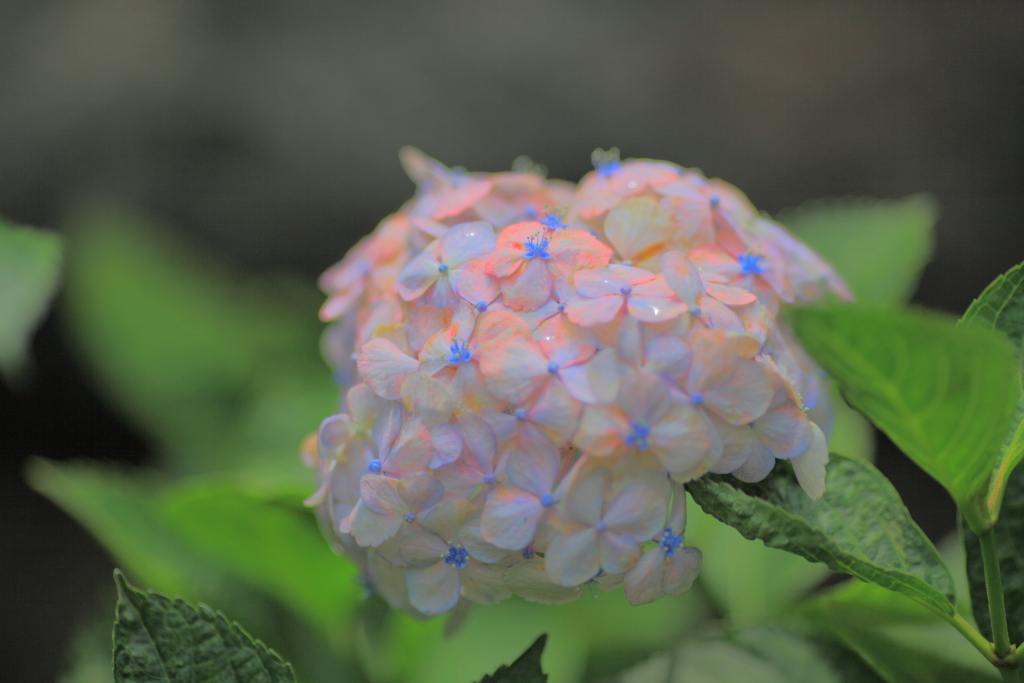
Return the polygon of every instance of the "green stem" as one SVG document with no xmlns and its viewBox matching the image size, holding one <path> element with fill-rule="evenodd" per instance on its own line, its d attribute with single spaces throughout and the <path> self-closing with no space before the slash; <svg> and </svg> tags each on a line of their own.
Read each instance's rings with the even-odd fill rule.
<svg viewBox="0 0 1024 683">
<path fill-rule="evenodd" d="M 988 600 L 989 614 L 994 639 L 995 653 L 1000 659 L 1009 654 L 1011 648 L 1007 623 L 995 535 L 994 529 L 990 529 L 979 535 Z"/>
<path fill-rule="evenodd" d="M 1021 644 L 1017 649 L 1006 661 L 1012 667 L 1017 667 L 1024 664 L 1024 644 Z"/>
<path fill-rule="evenodd" d="M 959 632 L 994 666 L 999 666 L 1000 658 L 995 655 L 993 644 L 989 641 L 958 613 L 950 615 L 926 602 L 918 601 L 922 605 L 926 607 L 949 623 Z"/>
<path fill-rule="evenodd" d="M 1020 683 L 1021 680 L 1019 676 L 1017 671 L 1001 667 L 1000 666 L 999 670 L 1001 674 L 1003 683 Z"/>
</svg>

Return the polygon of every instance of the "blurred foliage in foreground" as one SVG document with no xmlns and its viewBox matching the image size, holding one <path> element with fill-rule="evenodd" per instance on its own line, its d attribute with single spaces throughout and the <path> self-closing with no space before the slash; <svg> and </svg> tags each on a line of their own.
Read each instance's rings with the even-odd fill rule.
<svg viewBox="0 0 1024 683">
<path fill-rule="evenodd" d="M 808 596 L 831 573 L 825 566 L 745 538 L 691 504 L 687 543 L 704 549 L 706 560 L 697 586 L 688 594 L 635 608 L 620 591 L 553 608 L 516 599 L 442 620 L 418 622 L 365 594 L 353 565 L 331 551 L 302 500 L 311 490 L 311 475 L 299 464 L 298 443 L 336 406 L 338 391 L 318 353 L 320 296 L 309 285 L 282 278 L 243 280 L 175 241 L 151 221 L 119 206 L 96 204 L 81 207 L 68 218 L 67 324 L 106 398 L 155 440 L 160 458 L 155 470 L 126 472 L 84 463 L 60 466 L 36 460 L 27 471 L 30 482 L 97 535 L 138 585 L 216 606 L 286 656 L 302 681 L 469 682 L 516 658 L 540 633 L 549 633 L 542 666 L 554 683 L 587 681 L 939 681 L 951 670 L 963 681 L 997 680 L 995 673 L 948 624 L 907 597 L 854 581 Z M 812 203 L 789 213 L 794 231 L 836 264 L 859 296 L 877 304 L 905 303 L 930 255 L 936 211 L 932 200 L 918 196 L 903 200 Z M 873 456 L 872 430 L 865 419 L 840 401 L 831 450 L 865 460 Z M 106 681 L 86 637 L 76 649 L 79 662 L 68 681 Z M 966 615 L 962 556 L 945 556 L 960 592 L 958 609 Z"/>
</svg>

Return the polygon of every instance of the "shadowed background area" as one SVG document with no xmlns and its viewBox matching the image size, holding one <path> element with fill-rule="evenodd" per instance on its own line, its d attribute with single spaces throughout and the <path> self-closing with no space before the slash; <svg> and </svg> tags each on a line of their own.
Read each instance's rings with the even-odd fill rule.
<svg viewBox="0 0 1024 683">
<path fill-rule="evenodd" d="M 449 165 L 489 171 L 506 169 L 522 153 L 547 166 L 551 176 L 575 181 L 589 169 L 590 150 L 617 145 L 625 157 L 655 157 L 698 168 L 740 186 L 758 207 L 773 214 L 808 199 L 843 195 L 894 197 L 929 191 L 942 207 L 935 258 L 924 274 L 915 302 L 959 314 L 991 279 L 1024 257 L 1024 132 L 1024 7 L 1018 2 L 888 4 L 877 2 L 495 2 L 368 3 L 170 0 L 9 1 L 0 4 L 0 214 L 21 223 L 55 228 L 80 199 L 110 198 L 154 215 L 193 245 L 245 273 L 289 272 L 311 280 L 412 193 L 397 160 L 398 147 L 411 143 Z M 63 332 L 59 313 L 44 325 L 33 348 L 38 365 L 32 382 L 16 391 L 0 387 L 2 443 L 0 653 L 12 681 L 50 681 L 61 671 L 71 630 L 109 581 L 111 560 L 75 523 L 22 483 L 22 466 L 28 455 L 144 463 L 152 450 L 141 435 L 98 396 Z M 953 511 L 944 493 L 882 439 L 878 464 L 894 481 L 925 531 L 936 539 L 952 528 Z"/>
</svg>

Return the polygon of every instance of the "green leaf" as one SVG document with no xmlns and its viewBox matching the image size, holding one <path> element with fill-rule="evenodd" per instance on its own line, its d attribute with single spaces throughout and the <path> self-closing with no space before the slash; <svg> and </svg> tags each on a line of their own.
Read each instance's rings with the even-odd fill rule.
<svg viewBox="0 0 1024 683">
<path fill-rule="evenodd" d="M 794 600 L 806 593 L 830 574 L 829 569 L 821 563 L 808 561 L 800 556 L 764 545 L 760 540 L 747 540 L 736 530 L 702 511 L 697 505 L 688 504 L 686 536 L 688 544 L 702 549 L 704 559 L 698 581 L 707 591 L 733 626 L 742 627 L 782 613 L 790 607 Z"/>
<path fill-rule="evenodd" d="M 823 594 L 798 608 L 815 634 L 833 638 L 855 652 L 888 683 L 945 683 L 949 681 L 979 683 L 999 680 L 999 674 L 953 627 L 936 615 L 904 595 L 887 591 L 876 585 L 851 581 Z"/>
<path fill-rule="evenodd" d="M 812 201 L 779 214 L 779 220 L 830 262 L 846 280 L 860 302 L 881 305 L 905 303 L 915 291 L 922 269 L 931 259 L 934 246 L 933 229 L 939 214 L 937 203 L 931 195 L 917 194 L 898 200 L 849 199 Z"/>
<path fill-rule="evenodd" d="M 855 305 L 795 309 L 791 313 L 796 332 L 809 352 L 838 382 L 845 398 L 891 438 L 898 447 L 947 489 L 961 507 L 986 485 L 1009 427 L 1017 402 L 1018 391 L 1012 347 L 1002 336 L 974 325 L 956 328 L 947 316 L 925 311 L 890 311 Z"/>
<path fill-rule="evenodd" d="M 1008 431 L 1000 457 L 997 461 L 987 489 L 979 502 L 987 519 L 998 519 L 1003 494 L 1009 475 L 1024 456 L 1024 264 L 1020 264 L 994 280 L 971 305 L 958 324 L 982 326 L 1003 332 L 1017 348 L 1018 374 L 1018 405 L 1012 426 Z"/>
<path fill-rule="evenodd" d="M 309 511 L 299 506 L 264 500 L 249 493 L 228 479 L 198 477 L 167 488 L 155 500 L 157 518 L 205 558 L 275 598 L 318 626 L 334 632 L 347 621 L 363 591 L 357 586 L 358 572 L 354 564 L 332 552 Z"/>
<path fill-rule="evenodd" d="M 202 604 L 195 608 L 180 599 L 172 600 L 153 592 L 143 593 L 129 586 L 120 570 L 115 570 L 114 578 L 119 591 L 113 635 L 114 643 L 113 665 L 115 682 L 120 683 L 149 683 L 156 681 L 171 683 L 188 683 L 194 681 L 245 683 L 294 683 L 295 679 L 291 667 L 274 652 L 250 636 L 236 623 L 229 623 L 223 615 Z"/>
<path fill-rule="evenodd" d="M 728 637 L 714 635 L 686 638 L 686 644 L 672 653 L 661 653 L 621 674 L 618 680 L 622 683 L 663 683 L 667 681 L 684 681 L 688 683 L 746 683 L 753 680 L 762 683 L 844 683 L 849 680 L 836 669 L 825 655 L 825 648 L 804 638 L 774 626 L 763 625 L 740 630 Z"/>
<path fill-rule="evenodd" d="M 16 376 L 25 361 L 30 337 L 43 316 L 57 287 L 62 259 L 62 246 L 60 238 L 55 234 L 26 227 L 15 226 L 0 220 L 0 373 L 9 377 Z"/>
<path fill-rule="evenodd" d="M 833 454 L 827 472 L 825 495 L 818 501 L 811 500 L 799 485 L 791 468 L 779 465 L 763 482 L 747 485 L 727 476 L 707 475 L 687 484 L 687 490 L 704 511 L 735 528 L 747 538 L 758 538 L 768 546 L 782 549 L 813 561 L 823 562 L 833 571 L 846 573 L 908 595 L 951 616 L 954 612 L 955 597 L 952 580 L 937 551 L 913 521 L 890 482 L 869 463 Z"/>
<path fill-rule="evenodd" d="M 109 550 L 116 559 L 142 580 L 164 592 L 196 599 L 204 587 L 217 580 L 208 574 L 197 555 L 157 519 L 152 503 L 155 486 L 138 480 L 132 481 L 119 471 L 76 463 L 59 465 L 36 457 L 30 461 L 26 470 L 26 478 L 32 487 L 55 503 L 80 523 Z"/>
<path fill-rule="evenodd" d="M 1009 636 L 1012 643 L 1024 644 L 1024 467 L 1018 467 L 1009 476 L 1002 507 L 1002 512 L 994 529 L 1008 623 Z M 991 641 L 993 636 L 988 608 L 988 602 L 980 544 L 977 535 L 968 528 L 963 528 L 967 558 L 967 571 L 973 612 L 980 631 Z"/>
<path fill-rule="evenodd" d="M 194 599 L 220 598 L 224 575 L 233 576 L 272 597 L 333 637 L 340 637 L 362 592 L 357 585 L 357 570 L 351 562 L 334 554 L 318 529 L 311 513 L 292 503 L 267 500 L 225 478 L 195 477 L 176 484 L 160 486 L 110 470 L 76 464 L 59 466 L 37 458 L 28 466 L 28 481 L 81 522 L 132 572 L 161 591 Z"/>
<path fill-rule="evenodd" d="M 171 239 L 169 234 L 144 217 L 115 206 L 95 205 L 82 208 L 68 220 L 71 252 L 67 289 L 68 311 L 75 337 L 112 401 L 153 436 L 174 469 L 185 473 L 264 468 L 271 472 L 270 478 L 309 483 L 297 457 L 298 443 L 336 408 L 338 392 L 319 354 L 320 325 L 315 314 L 321 298 L 310 288 L 298 288 L 278 282 L 240 280 L 201 254 Z"/>
<path fill-rule="evenodd" d="M 541 670 L 541 658 L 547 638 L 546 634 L 539 637 L 523 654 L 510 665 L 503 665 L 498 668 L 493 675 L 485 675 L 479 683 L 546 683 L 548 676 Z"/>
</svg>

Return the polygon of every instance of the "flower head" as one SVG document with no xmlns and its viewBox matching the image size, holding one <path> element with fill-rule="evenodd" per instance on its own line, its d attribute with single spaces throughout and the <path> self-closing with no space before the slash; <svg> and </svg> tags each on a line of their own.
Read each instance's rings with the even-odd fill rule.
<svg viewBox="0 0 1024 683">
<path fill-rule="evenodd" d="M 404 149 L 401 160 L 418 186 L 417 195 L 320 279 L 328 297 L 320 316 L 334 321 L 325 338 L 325 353 L 347 390 L 337 415 L 328 417 L 304 446 L 304 460 L 317 471 L 318 488 L 306 503 L 318 506 L 375 591 L 392 605 L 419 615 L 441 614 L 461 600 L 490 603 L 512 594 L 550 605 L 575 599 L 586 591 L 624 588 L 630 603 L 641 604 L 688 590 L 701 566 L 701 551 L 686 543 L 685 484 L 709 471 L 757 482 L 783 459 L 812 498 L 824 493 L 830 408 L 816 368 L 777 317 L 781 302 L 815 299 L 829 292 L 848 298 L 846 285 L 822 259 L 777 224 L 760 216 L 736 187 L 665 162 L 620 159 L 617 149 L 593 154 L 595 169 L 576 186 L 548 179 L 522 163 L 513 173 L 483 174 L 450 169 L 414 150 Z"/>
</svg>

